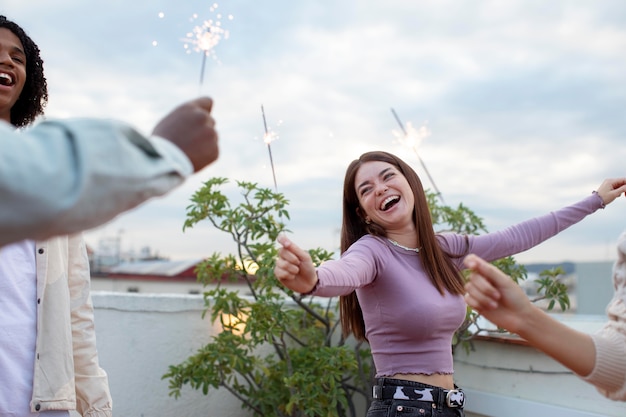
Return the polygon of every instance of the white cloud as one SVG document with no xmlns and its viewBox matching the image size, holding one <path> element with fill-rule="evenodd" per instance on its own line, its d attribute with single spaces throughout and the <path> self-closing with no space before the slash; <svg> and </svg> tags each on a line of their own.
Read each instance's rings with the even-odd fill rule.
<svg viewBox="0 0 626 417">
<path fill-rule="evenodd" d="M 220 134 L 221 159 L 166 198 L 154 200 L 87 236 L 92 241 L 123 228 L 123 239 L 137 247 L 149 245 L 163 255 L 194 258 L 230 246 L 229 239 L 203 227 L 182 234 L 185 208 L 192 193 L 210 176 L 224 176 L 233 180 L 258 181 L 262 186 L 273 187 L 260 107 L 264 105 L 268 121 L 281 136 L 271 145 L 279 189 L 290 201 L 294 239 L 303 246 L 337 247 L 342 183 L 346 165 L 364 151 L 379 149 L 395 152 L 413 165 L 428 187 L 429 182 L 413 152 L 394 143 L 393 129 L 399 128 L 390 111 L 392 106 L 404 121 L 418 126 L 427 121 L 432 134 L 419 147 L 420 156 L 449 204 L 463 203 L 485 218 L 490 231 L 560 207 L 586 195 L 606 177 L 624 176 L 623 161 L 626 156 L 622 110 L 626 104 L 624 12 L 626 8 L 620 1 L 595 2 L 483 1 L 419 1 L 300 2 L 227 0 L 218 3 L 220 11 L 235 16 L 228 24 L 231 36 L 215 48 L 221 63 L 207 59 L 203 86 L 199 85 L 201 54 L 185 54 L 181 40 L 193 25 L 188 19 L 194 12 L 208 16 L 208 3 L 195 0 L 130 4 L 124 1 L 6 1 L 0 11 L 24 26 L 42 48 L 50 89 L 49 117 L 94 116 L 122 118 L 148 133 L 162 114 L 200 92 L 216 98 L 214 113 Z M 620 201 L 520 258 L 525 260 L 606 259 L 607 245 L 626 225 L 618 215 L 625 201 Z"/>
</svg>

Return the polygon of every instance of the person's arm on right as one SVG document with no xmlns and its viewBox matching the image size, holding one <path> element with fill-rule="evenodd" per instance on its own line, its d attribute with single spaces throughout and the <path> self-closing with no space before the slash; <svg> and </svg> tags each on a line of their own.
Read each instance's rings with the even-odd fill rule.
<svg viewBox="0 0 626 417">
<path fill-rule="evenodd" d="M 217 135 L 211 115 L 212 99 L 201 98 L 182 104 L 164 117 L 156 126 L 151 137 L 146 137 L 124 123 L 103 120 L 83 119 L 44 122 L 22 132 L 16 132 L 12 127 L 0 125 L 0 246 L 27 238 L 42 240 L 56 235 L 71 234 L 103 224 L 122 212 L 132 208 L 152 197 L 163 195 L 182 183 L 185 178 L 215 160 L 218 156 Z"/>
<path fill-rule="evenodd" d="M 617 259 L 614 264 L 612 276 L 613 280 L 614 296 L 607 306 L 606 311 L 608 320 L 600 330 L 592 335 L 596 348 L 596 365 L 592 373 L 586 376 L 584 380 L 596 386 L 601 394 L 614 400 L 626 401 L 626 275 L 626 232 L 622 232 L 618 239 L 617 246 Z"/>
<path fill-rule="evenodd" d="M 517 334 L 535 347 L 553 358 L 582 377 L 589 375 L 595 367 L 596 349 L 591 335 L 577 331 L 559 322 L 531 303 L 521 288 L 509 277 L 493 265 L 474 255 L 468 255 L 464 261 L 467 268 L 471 270 L 471 274 L 465 288 L 467 292 L 465 297 L 467 304 L 493 323 L 513 333 Z"/>
</svg>

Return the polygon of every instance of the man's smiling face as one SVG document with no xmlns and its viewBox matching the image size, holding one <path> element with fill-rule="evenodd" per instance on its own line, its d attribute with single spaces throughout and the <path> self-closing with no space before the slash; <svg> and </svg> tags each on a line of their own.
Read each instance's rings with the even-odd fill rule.
<svg viewBox="0 0 626 417">
<path fill-rule="evenodd" d="M 25 84 L 26 78 L 26 57 L 22 43 L 16 35 L 7 28 L 0 28 L 0 120 L 4 120 L 10 122 L 10 116 L 12 108 L 19 98 Z"/>
</svg>

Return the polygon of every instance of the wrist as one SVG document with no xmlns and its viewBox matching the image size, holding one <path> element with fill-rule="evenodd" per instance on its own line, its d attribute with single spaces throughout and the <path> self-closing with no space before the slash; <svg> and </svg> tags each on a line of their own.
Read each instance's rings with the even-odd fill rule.
<svg viewBox="0 0 626 417">
<path fill-rule="evenodd" d="M 600 208 L 604 209 L 606 206 L 606 204 L 604 200 L 600 194 L 596 191 L 593 191 L 592 194 L 596 195 L 600 201 L 601 205 L 600 204 Z"/>
<path fill-rule="evenodd" d="M 304 296 L 312 295 L 317 289 L 319 285 L 319 279 L 316 274 L 315 278 L 316 278 L 314 286 L 308 291 L 306 293 L 302 293 L 303 297 Z"/>
<path fill-rule="evenodd" d="M 545 312 L 535 305 L 534 304 L 530 304 L 528 309 L 520 314 L 520 320 L 518 329 L 514 333 L 527 340 L 533 340 L 537 331 L 539 331 L 545 325 Z"/>
</svg>

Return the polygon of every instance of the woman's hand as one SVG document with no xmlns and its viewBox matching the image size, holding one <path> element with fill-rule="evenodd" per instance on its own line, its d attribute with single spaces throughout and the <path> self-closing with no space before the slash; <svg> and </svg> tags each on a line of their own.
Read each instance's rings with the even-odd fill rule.
<svg viewBox="0 0 626 417">
<path fill-rule="evenodd" d="M 493 265 L 475 255 L 471 254 L 464 259 L 465 266 L 472 271 L 465 286 L 466 291 L 465 298 L 467 304 L 493 323 L 515 333 L 522 331 L 528 314 L 532 312 L 533 306 L 523 290 L 508 276 Z"/>
<path fill-rule="evenodd" d="M 530 345 L 544 352 L 580 376 L 588 376 L 595 367 L 596 350 L 594 342 L 590 335 L 573 329 L 556 320 L 537 307 L 532 304 L 520 287 L 505 274 L 494 266 L 475 255 L 470 254 L 465 258 L 464 263 L 471 271 L 470 278 L 465 287 L 467 292 L 465 296 L 466 302 L 491 322 L 516 334 L 528 341 Z"/>
<path fill-rule="evenodd" d="M 626 193 L 626 178 L 614 178 L 604 180 L 602 184 L 598 187 L 597 192 L 601 198 L 605 205 L 607 205 L 615 200 L 621 194 Z"/>
<path fill-rule="evenodd" d="M 284 235 L 280 235 L 277 240 L 282 246 L 279 251 L 274 272 L 277 279 L 286 287 L 296 292 L 305 293 L 312 291 L 316 284 L 318 279 L 315 267 L 308 252 L 303 250 L 296 245 Z"/>
</svg>

